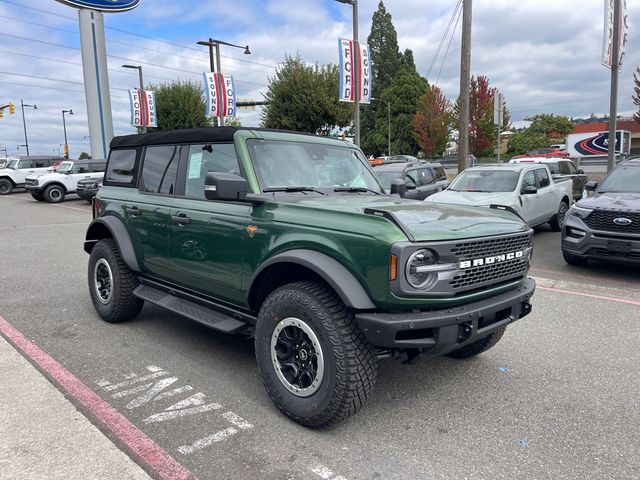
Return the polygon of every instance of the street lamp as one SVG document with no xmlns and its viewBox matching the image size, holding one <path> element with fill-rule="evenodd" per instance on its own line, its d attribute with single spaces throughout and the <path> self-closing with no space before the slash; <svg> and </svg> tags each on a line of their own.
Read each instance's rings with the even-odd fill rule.
<svg viewBox="0 0 640 480">
<path fill-rule="evenodd" d="M 132 65 L 125 64 L 121 67 L 125 68 L 138 70 L 139 77 L 140 91 L 140 95 L 144 95 L 144 84 L 143 79 L 142 66 Z M 143 118 L 141 118 L 141 125 L 139 133 L 147 133 L 146 119 L 144 117 L 144 112 L 142 108 L 141 110 Z"/>
<path fill-rule="evenodd" d="M 63 123 L 64 135 L 64 156 L 67 160 L 69 157 L 69 152 L 67 136 L 66 125 L 65 117 L 65 113 L 68 113 L 69 115 L 73 115 L 73 113 L 72 109 L 68 109 L 70 110 L 62 110 Z"/>
<path fill-rule="evenodd" d="M 244 49 L 244 55 L 250 55 L 251 53 L 248 45 L 243 46 L 230 43 L 218 40 L 211 38 L 207 41 L 198 41 L 196 44 L 209 47 L 209 52 L 210 68 L 212 73 L 221 73 L 220 45 L 225 45 L 237 48 Z M 223 124 L 222 119 L 219 119 L 220 126 L 224 125 Z M 215 49 L 215 65 L 214 62 L 214 47 Z"/>
<path fill-rule="evenodd" d="M 27 107 L 33 108 L 34 110 L 37 109 L 37 105 L 24 104 L 23 99 L 21 99 L 21 106 L 23 123 L 24 133 L 25 143 L 27 154 L 28 157 L 29 155 L 29 151 L 27 133 L 26 123 L 25 116 L 24 108 Z"/>
<path fill-rule="evenodd" d="M 352 61 L 353 66 L 354 92 L 354 126 L 355 128 L 354 143 L 359 146 L 360 144 L 360 124 L 359 93 L 360 91 L 359 86 L 360 80 L 358 67 L 360 54 L 358 36 L 358 0 L 336 0 L 337 2 L 352 5 L 353 9 L 353 39 L 354 49 Z"/>
</svg>

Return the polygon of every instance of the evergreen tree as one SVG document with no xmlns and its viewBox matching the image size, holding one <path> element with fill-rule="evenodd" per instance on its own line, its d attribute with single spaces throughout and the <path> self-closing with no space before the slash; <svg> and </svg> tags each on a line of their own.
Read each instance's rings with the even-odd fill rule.
<svg viewBox="0 0 640 480">
<path fill-rule="evenodd" d="M 274 77 L 269 79 L 269 86 L 264 98 L 270 102 L 261 113 L 262 126 L 269 128 L 287 129 L 312 133 L 327 134 L 335 127 L 344 127 L 351 124 L 353 116 L 353 107 L 347 103 L 339 102 L 337 93 L 339 89 L 339 78 L 338 67 L 332 64 L 320 66 L 316 64 L 312 66 L 305 65 L 300 55 L 293 57 L 287 55 L 281 67 L 278 68 Z"/>
</svg>

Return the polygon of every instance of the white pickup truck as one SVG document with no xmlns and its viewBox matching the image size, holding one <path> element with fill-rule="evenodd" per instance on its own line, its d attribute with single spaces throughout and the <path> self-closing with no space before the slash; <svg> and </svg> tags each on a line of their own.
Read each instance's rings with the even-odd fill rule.
<svg viewBox="0 0 640 480">
<path fill-rule="evenodd" d="M 4 195 L 12 193 L 14 188 L 24 186 L 26 177 L 30 175 L 39 175 L 45 173 L 64 159 L 59 157 L 37 156 L 23 157 L 16 159 L 9 159 L 4 168 L 0 168 L 0 195 Z"/>
<path fill-rule="evenodd" d="M 46 201 L 52 203 L 57 203 L 62 202 L 67 194 L 71 193 L 75 193 L 78 181 L 84 179 L 101 179 L 104 175 L 106 161 L 102 160 L 79 160 L 75 161 L 64 161 L 52 172 L 28 176 L 25 181 L 25 189 L 31 194 L 33 198 L 39 201 Z"/>
<path fill-rule="evenodd" d="M 520 217 L 531 227 L 546 223 L 555 231 L 560 231 L 563 225 L 565 216 L 572 202 L 572 181 L 554 181 L 548 167 L 543 164 L 501 164 L 475 167 L 467 169 L 457 176 L 446 190 L 432 195 L 425 200 L 429 202 L 492 207 L 511 211 Z"/>
</svg>

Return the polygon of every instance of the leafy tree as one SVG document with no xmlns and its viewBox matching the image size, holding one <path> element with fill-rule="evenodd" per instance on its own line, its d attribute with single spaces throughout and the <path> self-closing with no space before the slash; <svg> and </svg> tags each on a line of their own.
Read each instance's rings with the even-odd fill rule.
<svg viewBox="0 0 640 480">
<path fill-rule="evenodd" d="M 305 65 L 299 54 L 295 57 L 287 55 L 281 67 L 277 69 L 275 76 L 269 79 L 269 86 L 265 98 L 269 103 L 263 110 L 261 114 L 262 126 L 269 128 L 277 128 L 314 133 L 326 134 L 336 127 L 344 127 L 351 124 L 353 116 L 353 106 L 338 100 L 339 82 L 338 66 L 332 64 L 320 66 L 318 64 L 311 66 Z"/>
<path fill-rule="evenodd" d="M 198 82 L 188 81 L 172 81 L 174 82 L 149 86 L 156 94 L 156 103 L 158 127 L 150 130 L 159 131 L 204 127 L 211 125 L 205 114 L 205 103 L 202 85 Z"/>
<path fill-rule="evenodd" d="M 531 149 L 547 147 L 558 142 L 558 139 L 564 139 L 567 135 L 573 131 L 574 125 L 569 118 L 562 116 L 550 114 L 541 114 L 530 117 L 531 123 L 529 127 L 512 135 L 509 141 L 508 153 L 517 155 L 525 153 Z"/>
<path fill-rule="evenodd" d="M 93 157 L 88 153 L 83 151 L 83 152 L 80 153 L 78 157 L 79 160 L 87 159 L 91 159 Z"/>
<path fill-rule="evenodd" d="M 428 87 L 428 81 L 411 69 L 401 69 L 400 73 L 394 77 L 391 85 L 381 93 L 378 107 L 375 118 L 375 126 L 371 132 L 371 140 L 374 146 L 372 150 L 365 150 L 369 154 L 379 154 L 387 151 L 388 139 L 388 120 L 386 103 L 390 103 L 391 117 L 391 123 L 392 153 L 401 154 L 417 155 L 421 148 L 415 138 L 412 121 L 418 109 L 419 100 L 425 93 Z"/>
<path fill-rule="evenodd" d="M 433 157 L 441 155 L 446 148 L 451 130 L 451 104 L 445 97 L 441 89 L 435 85 L 431 85 L 427 89 L 426 93 L 420 98 L 418 106 L 418 112 L 414 117 L 412 123 L 414 132 L 414 136 L 418 144 L 427 157 Z"/>
<path fill-rule="evenodd" d="M 414 70 L 413 54 L 409 49 L 404 56 L 400 53 L 397 38 L 397 33 L 392 22 L 392 16 L 386 9 L 383 1 L 379 1 L 378 8 L 373 14 L 370 34 L 367 39 L 370 50 L 372 69 L 372 96 L 376 98 L 381 97 L 382 93 L 390 86 L 393 79 L 399 72 L 402 66 L 411 63 Z M 361 146 L 365 152 L 379 151 L 379 136 L 376 130 L 377 117 L 382 114 L 386 115 L 386 107 L 380 102 L 374 102 L 370 105 L 363 107 L 361 111 Z"/>
<path fill-rule="evenodd" d="M 634 113 L 633 118 L 640 124 L 640 67 L 637 67 L 634 73 L 634 91 L 633 100 L 634 104 L 638 107 L 638 110 Z"/>
</svg>

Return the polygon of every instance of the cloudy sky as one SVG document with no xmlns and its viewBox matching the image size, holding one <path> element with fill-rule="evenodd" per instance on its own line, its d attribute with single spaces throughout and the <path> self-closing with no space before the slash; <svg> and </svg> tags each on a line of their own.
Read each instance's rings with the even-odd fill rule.
<svg viewBox="0 0 640 480">
<path fill-rule="evenodd" d="M 146 81 L 155 83 L 181 79 L 199 80 L 208 63 L 207 49 L 194 43 L 211 37 L 238 44 L 249 44 L 253 55 L 245 56 L 241 50 L 223 46 L 222 70 L 235 76 L 239 98 L 261 99 L 269 79 L 286 53 L 299 53 L 306 62 L 337 63 L 337 38 L 351 36 L 351 7 L 332 0 L 188 0 L 144 0 L 135 11 L 105 15 L 112 108 L 116 135 L 131 133 L 127 90 L 137 84 L 137 72 L 120 68 L 125 62 L 143 65 Z M 492 85 L 503 91 L 514 122 L 536 113 L 553 113 L 576 117 L 609 111 L 609 71 L 600 65 L 604 8 L 604 0 L 475 0 L 473 7 L 472 52 L 472 73 L 487 75 Z M 73 109 L 75 115 L 67 118 L 71 157 L 89 149 L 89 144 L 76 10 L 51 0 L 0 0 L 0 103 L 12 101 L 19 106 L 15 115 L 0 119 L 0 149 L 5 146 L 11 154 L 24 153 L 22 121 L 19 102 L 38 105 L 38 110 L 27 109 L 26 116 L 31 154 L 57 154 L 63 140 L 61 109 Z M 385 4 L 394 21 L 401 49 L 412 48 L 419 71 L 443 88 L 448 98 L 455 98 L 459 87 L 460 21 L 453 36 L 447 36 L 437 58 L 433 59 L 458 0 L 385 0 Z M 629 2 L 629 36 L 625 61 L 620 76 L 619 113 L 632 113 L 633 72 L 640 62 L 639 42 L 640 8 L 636 2 Z M 378 0 L 360 0 L 360 39 L 365 40 Z M 240 110 L 242 125 L 259 125 L 258 110 Z"/>
</svg>

